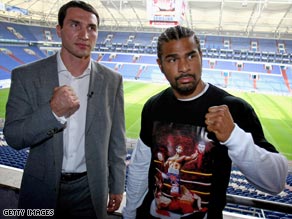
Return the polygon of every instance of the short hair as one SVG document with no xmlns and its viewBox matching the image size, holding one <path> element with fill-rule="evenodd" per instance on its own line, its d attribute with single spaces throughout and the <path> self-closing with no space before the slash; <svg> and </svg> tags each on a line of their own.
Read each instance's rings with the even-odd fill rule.
<svg viewBox="0 0 292 219">
<path fill-rule="evenodd" d="M 97 20 L 97 26 L 99 26 L 100 21 L 98 13 L 93 6 L 89 4 L 82 1 L 70 1 L 62 6 L 59 10 L 58 15 L 58 24 L 62 27 L 63 27 L 63 23 L 67 13 L 67 10 L 70 8 L 80 8 L 84 10 L 92 13 L 96 16 Z"/>
<path fill-rule="evenodd" d="M 200 42 L 194 31 L 189 28 L 178 25 L 176 26 L 170 27 L 165 30 L 158 38 L 157 47 L 157 56 L 160 60 L 162 56 L 162 47 L 165 42 L 168 42 L 172 40 L 178 40 L 182 38 L 192 37 L 193 36 L 196 43 L 198 47 L 199 52 L 201 52 Z"/>
</svg>

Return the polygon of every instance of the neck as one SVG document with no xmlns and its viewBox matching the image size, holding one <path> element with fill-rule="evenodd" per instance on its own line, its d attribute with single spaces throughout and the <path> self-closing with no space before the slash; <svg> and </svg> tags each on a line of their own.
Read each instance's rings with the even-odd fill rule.
<svg viewBox="0 0 292 219">
<path fill-rule="evenodd" d="M 71 76 L 77 77 L 81 75 L 83 75 L 82 74 L 88 66 L 90 61 L 90 56 L 88 57 L 84 57 L 80 58 L 72 55 L 71 56 L 65 55 L 61 50 L 61 58 L 68 71 L 73 75 Z"/>
</svg>

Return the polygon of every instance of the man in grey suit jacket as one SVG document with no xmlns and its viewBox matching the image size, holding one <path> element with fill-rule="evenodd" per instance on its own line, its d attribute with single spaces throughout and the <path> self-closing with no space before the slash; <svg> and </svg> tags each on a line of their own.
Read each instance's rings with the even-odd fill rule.
<svg viewBox="0 0 292 219">
<path fill-rule="evenodd" d="M 6 119 L 4 129 L 5 138 L 9 145 L 17 149 L 31 147 L 24 171 L 21 187 L 19 203 L 19 208 L 26 209 L 54 209 L 53 215 L 58 218 L 95 218 L 102 219 L 107 217 L 107 213 L 116 211 L 119 207 L 123 197 L 125 176 L 125 160 L 126 152 L 123 89 L 122 76 L 91 59 L 91 52 L 96 43 L 98 33 L 99 17 L 96 11 L 91 5 L 78 1 L 71 1 L 61 7 L 58 16 L 57 34 L 62 40 L 62 48 L 57 54 L 42 60 L 19 67 L 12 71 L 12 80 L 10 92 L 6 108 Z"/>
</svg>

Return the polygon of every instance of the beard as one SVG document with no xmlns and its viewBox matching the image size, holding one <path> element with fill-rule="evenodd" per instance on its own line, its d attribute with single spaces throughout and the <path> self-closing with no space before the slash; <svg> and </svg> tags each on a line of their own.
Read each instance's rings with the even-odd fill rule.
<svg viewBox="0 0 292 219">
<path fill-rule="evenodd" d="M 172 83 L 171 82 L 171 87 L 175 90 L 181 95 L 183 96 L 187 96 L 193 93 L 196 89 L 198 85 L 200 80 L 197 80 L 196 76 L 191 74 L 184 74 L 174 79 L 176 80 Z M 179 83 L 179 79 L 184 77 L 186 76 L 194 78 L 194 80 L 192 82 L 184 84 L 183 83 Z"/>
</svg>

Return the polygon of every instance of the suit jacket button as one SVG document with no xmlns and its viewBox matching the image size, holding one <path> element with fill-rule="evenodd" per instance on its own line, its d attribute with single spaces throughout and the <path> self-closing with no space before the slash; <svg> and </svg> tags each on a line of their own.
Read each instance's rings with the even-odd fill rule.
<svg viewBox="0 0 292 219">
<path fill-rule="evenodd" d="M 48 131 L 47 134 L 47 135 L 52 136 L 54 133 L 54 129 L 52 129 Z"/>
</svg>

